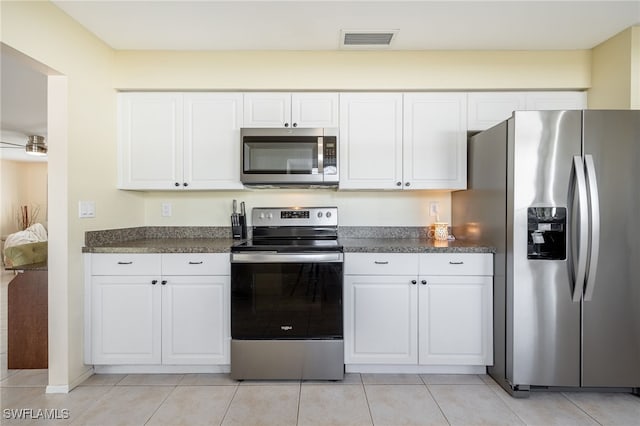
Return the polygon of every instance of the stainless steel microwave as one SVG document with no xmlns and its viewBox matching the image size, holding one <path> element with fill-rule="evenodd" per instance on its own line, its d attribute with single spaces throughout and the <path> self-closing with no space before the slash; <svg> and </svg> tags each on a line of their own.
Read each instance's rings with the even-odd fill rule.
<svg viewBox="0 0 640 426">
<path fill-rule="evenodd" d="M 241 181 L 247 186 L 302 186 L 306 185 L 337 186 L 339 178 L 338 167 L 338 128 L 242 128 L 241 133 L 242 152 L 241 159 Z"/>
</svg>

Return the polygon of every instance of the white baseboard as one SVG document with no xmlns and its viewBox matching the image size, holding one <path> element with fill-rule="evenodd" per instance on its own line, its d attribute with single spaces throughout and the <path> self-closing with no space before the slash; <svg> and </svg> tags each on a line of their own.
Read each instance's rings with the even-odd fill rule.
<svg viewBox="0 0 640 426">
<path fill-rule="evenodd" d="M 180 374 L 203 373 L 230 373 L 230 365 L 143 365 L 94 365 L 94 370 L 96 374 Z"/>
<path fill-rule="evenodd" d="M 84 372 L 78 377 L 69 384 L 65 385 L 48 385 L 45 392 L 50 394 L 61 393 L 68 393 L 87 379 L 94 374 L 93 368 L 90 368 Z"/>
<path fill-rule="evenodd" d="M 346 364 L 344 370 L 348 373 L 360 373 L 383 374 L 486 374 L 486 366 L 472 366 L 462 365 L 440 366 L 414 365 L 397 365 L 359 364 Z"/>
</svg>

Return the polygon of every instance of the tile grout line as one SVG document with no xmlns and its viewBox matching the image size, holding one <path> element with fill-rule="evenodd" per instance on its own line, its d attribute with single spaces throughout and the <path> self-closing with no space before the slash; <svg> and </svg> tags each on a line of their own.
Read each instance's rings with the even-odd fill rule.
<svg viewBox="0 0 640 426">
<path fill-rule="evenodd" d="M 512 413 L 521 421 L 523 425 L 528 425 L 528 423 L 500 397 L 498 393 L 499 390 L 504 390 L 498 384 L 497 386 L 497 390 L 494 390 L 494 385 L 490 385 L 486 383 L 484 383 L 485 386 L 489 388 L 489 389 L 508 410 Z"/>
<path fill-rule="evenodd" d="M 370 416 L 372 426 L 373 425 L 375 425 L 372 413 L 371 406 L 370 402 L 369 402 L 365 384 L 364 383 L 363 379 L 362 382 L 361 386 L 362 386 L 365 398 L 365 400 L 367 404 L 368 411 Z"/>
<path fill-rule="evenodd" d="M 227 416 L 230 409 L 230 407 L 232 403 L 235 398 L 240 387 L 240 383 L 238 382 L 235 387 L 233 394 L 229 400 L 219 426 L 222 426 Z"/>
<path fill-rule="evenodd" d="M 166 396 L 156 408 L 153 412 L 144 423 L 144 425 L 147 425 L 152 418 L 158 411 L 167 400 L 176 390 L 178 386 L 174 385 L 172 390 Z"/>
<path fill-rule="evenodd" d="M 603 424 L 601 423 L 589 413 L 586 411 L 579 405 L 566 395 L 565 392 L 560 392 L 561 395 L 582 412 L 598 424 L 602 426 Z"/>
<path fill-rule="evenodd" d="M 296 421 L 296 425 L 298 425 L 300 420 L 300 413 L 301 397 L 302 383 L 302 379 L 299 383 L 298 402 L 297 406 Z"/>
<path fill-rule="evenodd" d="M 443 417 L 447 423 L 447 424 L 451 425 L 452 424 L 446 415 L 435 396 L 432 393 L 430 387 L 421 376 L 420 377 L 423 382 L 426 389 L 428 393 L 431 397 L 438 408 Z"/>
</svg>

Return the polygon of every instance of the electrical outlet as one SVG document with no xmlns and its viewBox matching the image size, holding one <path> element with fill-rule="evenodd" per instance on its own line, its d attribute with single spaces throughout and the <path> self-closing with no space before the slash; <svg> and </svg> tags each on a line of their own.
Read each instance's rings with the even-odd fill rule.
<svg viewBox="0 0 640 426">
<path fill-rule="evenodd" d="M 92 218 L 96 216 L 96 211 L 95 202 L 93 201 L 79 201 L 79 218 Z"/>
<path fill-rule="evenodd" d="M 436 201 L 432 202 L 430 202 L 429 207 L 429 212 L 430 216 L 438 216 L 439 214 L 439 203 Z"/>
<path fill-rule="evenodd" d="M 161 213 L 162 217 L 171 217 L 172 215 L 172 207 L 171 203 L 162 203 L 161 208 Z"/>
</svg>

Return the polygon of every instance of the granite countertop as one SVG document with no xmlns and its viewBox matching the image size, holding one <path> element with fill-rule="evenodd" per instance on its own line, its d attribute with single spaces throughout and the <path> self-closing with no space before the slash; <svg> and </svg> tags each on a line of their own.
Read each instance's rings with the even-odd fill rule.
<svg viewBox="0 0 640 426">
<path fill-rule="evenodd" d="M 239 241 L 228 238 L 152 238 L 148 239 L 143 239 L 115 242 L 97 246 L 83 247 L 82 251 L 85 253 L 223 253 L 230 252 L 231 246 Z"/>
<path fill-rule="evenodd" d="M 81 250 L 85 253 L 228 253 L 233 245 L 243 241 L 231 239 L 230 229 L 222 227 L 143 227 L 112 230 L 86 232 L 85 247 Z M 495 248 L 480 243 L 456 240 L 440 242 L 424 238 L 424 228 L 416 227 L 344 227 L 339 230 L 339 242 L 343 245 L 345 253 L 383 253 L 495 253 Z"/>
<path fill-rule="evenodd" d="M 485 245 L 457 240 L 445 241 L 436 241 L 432 239 L 420 238 L 341 238 L 339 242 L 343 245 L 345 253 L 453 253 L 495 253 L 495 249 Z"/>
</svg>

